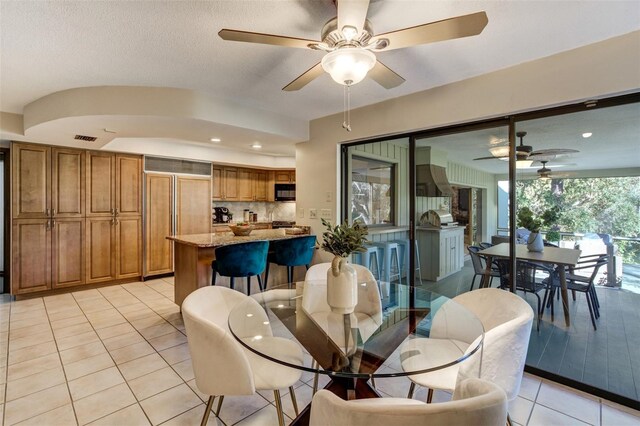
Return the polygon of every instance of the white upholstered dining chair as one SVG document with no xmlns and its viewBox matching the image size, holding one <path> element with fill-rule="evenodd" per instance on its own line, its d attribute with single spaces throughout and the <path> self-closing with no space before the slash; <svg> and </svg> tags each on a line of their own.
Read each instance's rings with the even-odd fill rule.
<svg viewBox="0 0 640 426">
<path fill-rule="evenodd" d="M 302 307 L 313 319 L 334 341 L 340 347 L 348 354 L 353 347 L 354 341 L 345 342 L 343 315 L 332 313 L 326 299 L 326 285 L 318 284 L 318 282 L 326 282 L 328 272 L 332 263 L 321 263 L 312 266 L 306 273 L 302 301 Z M 361 265 L 352 264 L 357 274 L 358 281 L 362 283 L 372 283 L 376 285 L 358 286 L 358 302 L 352 314 L 352 327 L 357 328 L 363 342 L 366 342 L 369 338 L 382 324 L 382 307 L 379 290 L 375 278 L 369 269 Z M 313 393 L 317 390 L 318 373 L 316 373 L 313 384 Z"/>
<path fill-rule="evenodd" d="M 312 266 L 307 272 L 303 291 L 302 306 L 311 317 L 322 326 L 329 323 L 329 318 L 333 315 L 326 299 L 326 286 L 320 285 L 306 285 L 307 282 L 326 281 L 327 273 L 332 263 L 321 263 Z M 379 290 L 377 286 L 370 285 L 366 286 L 358 286 L 358 301 L 353 313 L 353 326 L 358 328 L 363 341 L 367 341 L 374 331 L 378 329 L 382 322 L 382 308 Z M 371 271 L 362 265 L 352 264 L 357 273 L 358 283 L 377 283 Z M 344 335 L 344 329 L 339 333 Z M 342 324 L 342 318 L 339 323 Z"/>
<path fill-rule="evenodd" d="M 411 399 L 399 398 L 376 398 L 345 401 L 328 390 L 321 390 L 314 396 L 311 407 L 310 426 L 342 425 L 355 426 L 384 426 L 388 425 L 401 426 L 429 425 L 438 426 L 463 425 L 494 426 L 504 426 L 507 418 L 507 403 L 504 391 L 497 385 L 478 379 L 466 379 L 455 389 L 452 401 L 440 403 L 429 404 Z"/>
<path fill-rule="evenodd" d="M 409 392 L 410 399 L 417 384 L 428 388 L 428 403 L 435 389 L 454 390 L 458 381 L 471 377 L 478 377 L 498 385 L 505 393 L 509 402 L 513 401 L 517 396 L 520 388 L 534 314 L 529 304 L 517 295 L 507 291 L 494 288 L 487 288 L 464 293 L 446 302 L 434 316 L 429 338 L 417 338 L 406 341 L 401 347 L 401 360 L 402 368 L 407 371 L 425 369 L 438 362 L 438 355 L 443 355 L 451 359 L 462 356 L 466 351 L 474 348 L 475 333 L 470 333 L 461 313 L 463 310 L 470 311 L 482 322 L 485 332 L 482 350 L 475 353 L 470 358 L 448 368 L 418 375 L 409 376 L 412 382 Z"/>
<path fill-rule="evenodd" d="M 279 359 L 286 359 L 290 364 L 303 364 L 303 353 L 298 344 L 288 339 L 273 337 L 266 314 L 257 301 L 239 292 L 220 286 L 212 286 L 198 289 L 189 295 L 181 305 L 196 382 L 199 391 L 210 396 L 201 424 L 206 425 L 215 397 L 219 397 L 216 415 L 218 417 L 225 395 L 252 395 L 257 390 L 273 390 L 275 398 L 279 424 L 284 425 L 284 419 L 279 389 L 289 388 L 294 409 L 297 415 L 297 406 L 293 385 L 301 378 L 301 371 L 272 362 L 243 347 L 231 333 L 228 327 L 229 313 L 240 303 L 244 303 L 254 316 L 263 316 L 266 324 L 259 330 L 254 329 L 240 330 L 233 328 L 239 338 L 248 338 L 261 334 L 260 347 Z"/>
</svg>

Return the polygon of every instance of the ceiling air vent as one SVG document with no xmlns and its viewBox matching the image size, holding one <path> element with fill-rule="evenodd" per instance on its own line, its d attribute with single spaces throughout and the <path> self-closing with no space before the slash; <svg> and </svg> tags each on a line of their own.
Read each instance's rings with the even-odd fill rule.
<svg viewBox="0 0 640 426">
<path fill-rule="evenodd" d="M 87 141 L 92 142 L 97 140 L 97 137 L 82 135 L 75 135 L 74 139 L 77 140 Z"/>
</svg>

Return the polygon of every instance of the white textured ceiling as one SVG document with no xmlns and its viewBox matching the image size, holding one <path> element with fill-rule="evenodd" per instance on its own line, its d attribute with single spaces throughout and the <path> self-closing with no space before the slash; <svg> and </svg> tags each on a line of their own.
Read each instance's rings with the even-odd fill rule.
<svg viewBox="0 0 640 426">
<path fill-rule="evenodd" d="M 298 119 L 308 120 L 338 112 L 342 109 L 342 89 L 326 74 L 298 92 L 282 92 L 281 88 L 321 59 L 322 52 L 301 49 L 223 41 L 216 35 L 221 27 L 317 39 L 322 25 L 336 14 L 332 0 L 115 1 L 12 1 L 0 0 L 0 111 L 21 113 L 25 105 L 53 92 L 77 87 L 123 85 L 184 88 Z M 386 90 L 369 79 L 353 87 L 352 106 L 357 107 L 438 86 L 536 59 L 640 29 L 640 1 L 444 1 L 372 0 L 368 16 L 376 34 L 482 10 L 487 12 L 489 23 L 480 36 L 379 53 L 379 59 L 408 80 L 397 88 Z"/>
</svg>

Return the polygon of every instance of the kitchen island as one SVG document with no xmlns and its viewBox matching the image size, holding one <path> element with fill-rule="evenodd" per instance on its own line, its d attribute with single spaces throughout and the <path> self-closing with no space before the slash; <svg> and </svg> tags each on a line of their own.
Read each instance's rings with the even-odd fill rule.
<svg viewBox="0 0 640 426">
<path fill-rule="evenodd" d="M 230 232 L 222 232 L 187 235 L 178 235 L 166 237 L 174 242 L 174 275 L 174 300 L 176 304 L 181 305 L 183 301 L 189 294 L 197 289 L 211 284 L 211 262 L 215 257 L 214 252 L 217 247 L 228 245 L 260 240 L 266 240 L 271 241 L 298 237 L 301 235 L 288 235 L 284 229 L 268 229 L 266 230 L 254 230 L 249 236 L 236 236 Z M 270 278 L 277 279 L 277 275 L 270 274 Z"/>
</svg>

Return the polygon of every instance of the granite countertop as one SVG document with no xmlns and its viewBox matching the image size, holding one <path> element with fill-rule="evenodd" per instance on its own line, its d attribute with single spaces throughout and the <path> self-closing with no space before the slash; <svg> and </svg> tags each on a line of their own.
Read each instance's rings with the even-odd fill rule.
<svg viewBox="0 0 640 426">
<path fill-rule="evenodd" d="M 236 221 L 231 221 L 233 222 L 214 222 L 213 221 L 212 226 L 225 226 L 234 225 L 238 223 L 240 223 Z M 254 222 L 250 222 L 248 223 L 255 224 L 271 224 L 274 222 L 270 221 L 256 221 Z"/>
<path fill-rule="evenodd" d="M 227 245 L 260 240 L 267 240 L 271 241 L 298 237 L 301 235 L 287 235 L 284 228 L 282 229 L 254 230 L 247 236 L 236 236 L 231 232 L 225 232 L 185 235 L 176 235 L 167 237 L 167 239 L 183 244 L 204 248 L 213 247 L 218 247 Z"/>
</svg>

